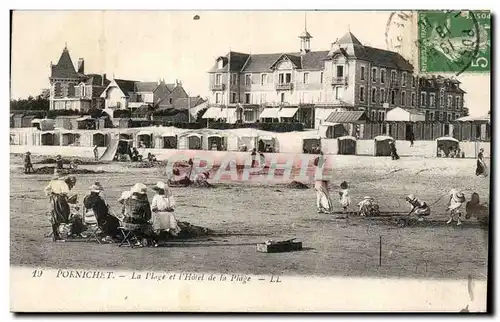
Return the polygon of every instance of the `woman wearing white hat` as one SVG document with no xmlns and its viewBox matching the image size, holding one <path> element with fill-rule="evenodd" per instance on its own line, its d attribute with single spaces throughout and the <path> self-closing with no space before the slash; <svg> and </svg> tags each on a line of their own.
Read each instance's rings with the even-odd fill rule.
<svg viewBox="0 0 500 322">
<path fill-rule="evenodd" d="M 416 215 L 417 216 L 419 221 L 423 221 L 425 216 L 429 216 L 430 214 L 430 207 L 423 201 L 419 199 L 412 194 L 410 194 L 405 198 L 407 202 L 411 205 L 411 210 L 408 214 L 408 216 L 412 214 L 412 213 Z"/>
<path fill-rule="evenodd" d="M 457 216 L 457 225 L 461 225 L 461 213 L 460 209 L 465 202 L 466 201 L 465 197 L 463 193 L 455 189 L 452 189 L 449 194 L 449 200 L 447 206 L 447 211 L 449 211 L 450 212 L 449 219 L 446 224 L 450 224 L 454 219 L 454 216 Z"/>
<path fill-rule="evenodd" d="M 122 219 L 127 216 L 128 212 L 128 201 L 131 196 L 131 194 L 130 190 L 128 191 L 123 191 L 118 201 L 122 206 L 121 214 L 122 218 Z"/>
<path fill-rule="evenodd" d="M 168 185 L 163 182 L 158 182 L 152 189 L 158 193 L 153 197 L 151 205 L 152 215 L 153 228 L 158 235 L 163 231 L 167 232 L 174 236 L 175 236 L 180 232 L 180 228 L 178 226 L 177 221 L 173 213 L 175 206 L 175 202 L 172 191 Z"/>
</svg>

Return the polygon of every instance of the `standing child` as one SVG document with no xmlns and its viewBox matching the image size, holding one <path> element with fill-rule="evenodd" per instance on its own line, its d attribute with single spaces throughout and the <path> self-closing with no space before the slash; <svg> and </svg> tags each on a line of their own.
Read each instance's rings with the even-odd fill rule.
<svg viewBox="0 0 500 322">
<path fill-rule="evenodd" d="M 449 199 L 447 206 L 449 208 L 446 210 L 450 212 L 449 219 L 446 224 L 450 224 L 454 219 L 455 214 L 457 217 L 457 225 L 461 225 L 461 214 L 460 209 L 465 202 L 466 201 L 465 197 L 463 193 L 455 189 L 450 190 Z"/>
<path fill-rule="evenodd" d="M 346 181 L 343 181 L 340 185 L 341 190 L 339 192 L 340 197 L 340 201 L 341 205 L 343 208 L 344 213 L 347 213 L 347 210 L 351 203 L 351 199 L 350 198 L 348 189 L 348 185 Z"/>
</svg>

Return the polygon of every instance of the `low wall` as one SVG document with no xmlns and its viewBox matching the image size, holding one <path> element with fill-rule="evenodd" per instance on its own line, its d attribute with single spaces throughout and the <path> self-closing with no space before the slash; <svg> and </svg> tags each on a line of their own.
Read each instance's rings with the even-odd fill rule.
<svg viewBox="0 0 500 322">
<path fill-rule="evenodd" d="M 396 141 L 396 145 L 397 151 L 399 156 L 408 156 L 431 157 L 437 157 L 437 141 L 414 141 L 414 145 L 412 147 L 410 141 Z"/>
<path fill-rule="evenodd" d="M 476 157 L 479 152 L 479 151 L 482 147 L 484 150 L 484 154 L 487 158 L 491 156 L 491 147 L 490 142 L 460 142 L 459 145 L 460 149 L 465 153 L 465 157 L 468 158 L 472 158 Z"/>
</svg>

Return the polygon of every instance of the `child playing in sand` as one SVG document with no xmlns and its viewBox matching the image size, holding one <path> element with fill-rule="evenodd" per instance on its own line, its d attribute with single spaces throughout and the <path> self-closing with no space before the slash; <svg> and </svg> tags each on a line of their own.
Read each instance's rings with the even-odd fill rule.
<svg viewBox="0 0 500 322">
<path fill-rule="evenodd" d="M 430 215 L 430 207 L 423 201 L 414 196 L 414 195 L 410 194 L 405 198 L 408 203 L 410 204 L 411 208 L 410 213 L 409 211 L 408 216 L 412 214 L 414 214 L 418 217 L 418 221 L 423 221 L 425 217 Z"/>
<path fill-rule="evenodd" d="M 339 192 L 340 197 L 340 201 L 341 205 L 343 208 L 344 213 L 347 213 L 347 210 L 350 205 L 351 201 L 350 196 L 349 197 L 348 185 L 346 181 L 343 181 L 340 185 L 341 190 Z"/>
<path fill-rule="evenodd" d="M 449 200 L 447 206 L 447 211 L 449 211 L 450 215 L 449 214 L 449 219 L 446 224 L 450 224 L 454 219 L 454 216 L 457 215 L 457 225 L 461 225 L 461 213 L 460 209 L 465 202 L 466 201 L 465 197 L 463 193 L 455 189 L 452 189 L 449 194 Z"/>
</svg>

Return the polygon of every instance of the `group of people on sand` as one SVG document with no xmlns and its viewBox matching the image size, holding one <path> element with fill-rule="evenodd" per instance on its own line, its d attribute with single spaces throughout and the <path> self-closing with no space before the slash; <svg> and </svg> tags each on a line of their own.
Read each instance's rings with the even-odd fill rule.
<svg viewBox="0 0 500 322">
<path fill-rule="evenodd" d="M 444 151 L 443 146 L 439 146 L 437 156 L 441 158 L 465 158 L 465 154 L 458 146 L 452 147 L 448 150 L 448 154 Z"/>
<path fill-rule="evenodd" d="M 103 194 L 104 190 L 99 182 L 94 183 L 89 189 L 89 194 L 84 197 L 83 204 L 84 209 L 83 215 L 79 213 L 78 196 L 71 193 L 77 181 L 75 176 L 68 176 L 52 179 L 45 189 L 45 193 L 49 198 L 51 205 L 50 220 L 52 227 L 52 235 L 53 241 L 60 241 L 64 240 L 60 229 L 62 225 L 70 227 L 68 235 L 74 237 L 86 237 L 84 233 L 89 225 L 97 225 L 100 231 L 99 236 L 103 241 L 118 242 L 124 239 L 123 230 L 133 232 L 136 239 L 136 246 L 158 246 L 158 240 L 163 235 L 176 236 L 181 230 L 173 213 L 175 208 L 175 200 L 168 184 L 159 181 L 152 189 L 156 192 L 150 204 L 147 193 L 147 186 L 141 183 L 137 183 L 129 190 L 123 192 L 118 201 L 122 206 L 120 214 L 115 216 L 111 213 L 109 205 L 105 202 Z"/>
<path fill-rule="evenodd" d="M 458 226 L 462 224 L 462 209 L 465 204 L 466 220 L 473 216 L 479 220 L 483 220 L 488 217 L 488 206 L 485 204 L 480 204 L 478 193 L 472 193 L 470 201 L 466 203 L 466 199 L 464 193 L 457 189 L 451 189 L 448 195 L 448 200 L 446 204 L 446 212 L 448 216 L 447 224 L 451 224 L 455 220 Z M 323 213 L 330 214 L 334 213 L 334 206 L 329 191 L 329 181 L 321 177 L 315 179 L 316 201 L 317 213 Z M 430 204 L 411 194 L 405 197 L 405 201 L 409 204 L 410 210 L 407 216 L 415 215 L 418 221 L 424 221 L 426 217 L 431 215 Z M 380 215 L 379 206 L 372 197 L 366 196 L 363 200 L 358 203 L 358 214 L 362 217 L 371 217 Z M 344 218 L 348 218 L 349 213 L 348 209 L 351 204 L 351 199 L 349 195 L 348 183 L 345 181 L 340 182 L 339 197 L 339 203 L 343 210 Z M 314 165 L 321 170 L 324 165 L 325 161 L 322 151 L 314 161 Z"/>
</svg>

